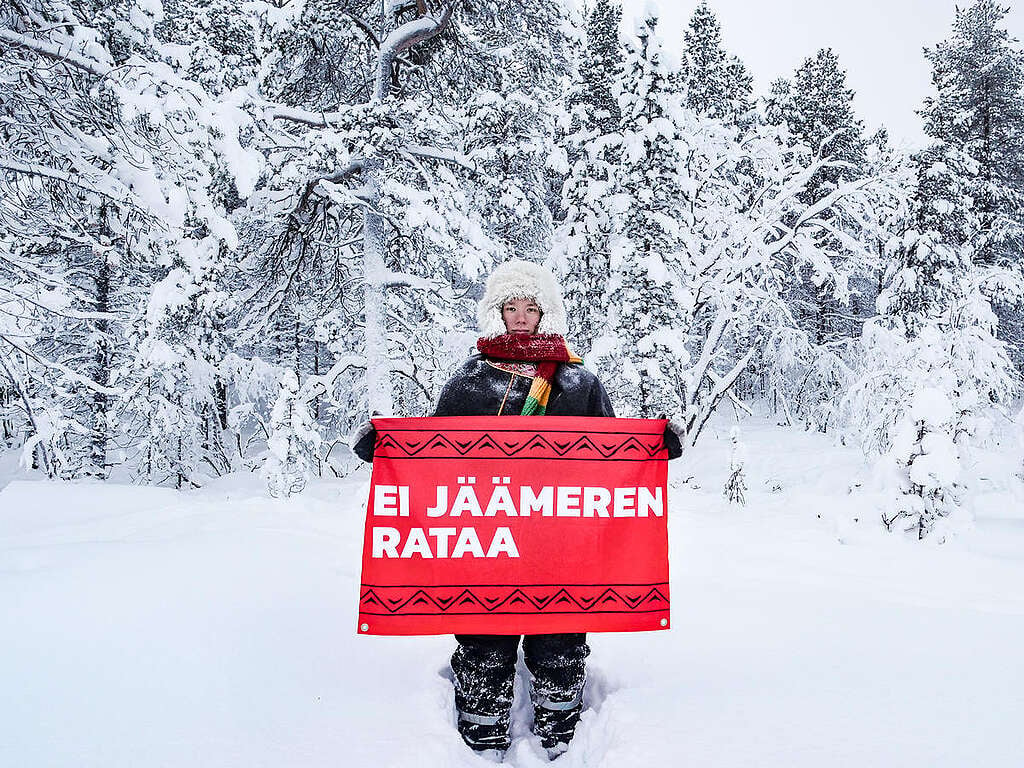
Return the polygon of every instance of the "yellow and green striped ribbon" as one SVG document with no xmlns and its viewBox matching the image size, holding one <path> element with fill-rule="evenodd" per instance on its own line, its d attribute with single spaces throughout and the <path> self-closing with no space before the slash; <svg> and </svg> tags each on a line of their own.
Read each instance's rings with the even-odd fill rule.
<svg viewBox="0 0 1024 768">
<path fill-rule="evenodd" d="M 544 415 L 551 392 L 553 378 L 559 363 L 554 361 L 545 361 L 540 363 L 520 415 Z M 568 358 L 566 362 L 575 363 L 582 363 L 582 359 L 571 352 L 566 344 Z"/>
</svg>

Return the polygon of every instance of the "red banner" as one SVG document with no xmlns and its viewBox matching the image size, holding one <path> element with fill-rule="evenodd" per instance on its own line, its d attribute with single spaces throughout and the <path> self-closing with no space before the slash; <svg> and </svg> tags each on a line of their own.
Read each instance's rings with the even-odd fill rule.
<svg viewBox="0 0 1024 768">
<path fill-rule="evenodd" d="M 400 635 L 468 633 L 495 634 L 657 630 L 669 628 L 667 525 L 667 455 L 663 438 L 665 420 L 542 416 L 374 418 L 377 434 L 364 539 L 359 622 L 361 634 Z"/>
</svg>

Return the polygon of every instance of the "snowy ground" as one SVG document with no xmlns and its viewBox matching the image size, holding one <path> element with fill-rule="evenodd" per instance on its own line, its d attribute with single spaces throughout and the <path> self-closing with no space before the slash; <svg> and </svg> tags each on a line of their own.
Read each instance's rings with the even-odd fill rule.
<svg viewBox="0 0 1024 768">
<path fill-rule="evenodd" d="M 1024 508 L 1019 445 L 981 454 L 974 465 L 976 530 L 945 547 L 913 544 L 879 533 L 869 485 L 849 491 L 862 472 L 859 452 L 833 447 L 828 438 L 753 422 L 747 425 L 749 505 L 729 508 L 719 496 L 727 468 L 728 440 L 712 436 L 673 468 L 671 536 L 673 631 L 593 636 L 586 714 L 563 766 L 730 767 L 1020 766 L 1024 752 Z M 291 501 L 271 500 L 252 478 L 231 478 L 195 493 L 111 485 L 65 485 L 13 479 L 0 495 L 0 766 L 302 768 L 309 766 L 486 766 L 462 745 L 453 727 L 451 686 L 445 675 L 453 640 L 446 637 L 387 638 L 356 636 L 356 604 L 365 474 L 348 481 L 319 483 Z M 507 764 L 525 767 L 547 764 L 522 722 L 527 714 L 521 707 Z M 0 456 L 0 487 L 14 473 L 9 459 Z"/>
</svg>

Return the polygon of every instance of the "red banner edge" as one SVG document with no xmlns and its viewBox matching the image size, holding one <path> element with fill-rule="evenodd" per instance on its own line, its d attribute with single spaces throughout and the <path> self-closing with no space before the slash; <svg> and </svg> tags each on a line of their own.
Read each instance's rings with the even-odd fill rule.
<svg viewBox="0 0 1024 768">
<path fill-rule="evenodd" d="M 599 625 L 617 623 L 613 617 L 607 617 L 602 621 L 580 621 L 578 617 L 565 617 L 565 624 L 560 620 L 551 621 L 552 617 L 546 616 L 545 626 L 534 628 L 525 623 L 518 631 L 510 631 L 507 625 L 497 626 L 492 630 L 475 615 L 464 617 L 473 621 L 472 625 L 465 628 L 453 626 L 461 622 L 451 620 L 459 617 L 437 617 L 444 620 L 444 628 L 439 627 L 418 617 L 417 626 L 407 626 L 411 623 L 400 620 L 409 617 L 389 616 L 366 616 L 360 613 L 355 634 L 371 636 L 426 636 L 464 634 L 525 635 L 578 632 L 593 633 L 610 633 L 664 631 L 672 629 L 670 610 L 666 611 L 651 617 L 651 626 L 639 626 L 635 615 L 621 617 L 621 626 L 616 627 Z"/>
</svg>

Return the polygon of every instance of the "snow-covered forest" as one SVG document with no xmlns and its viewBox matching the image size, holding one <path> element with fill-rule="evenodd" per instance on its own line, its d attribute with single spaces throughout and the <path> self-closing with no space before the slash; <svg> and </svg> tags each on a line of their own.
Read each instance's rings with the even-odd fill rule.
<svg viewBox="0 0 1024 768">
<path fill-rule="evenodd" d="M 492 766 L 459 737 L 449 636 L 372 637 L 356 632 L 369 469 L 350 452 L 349 437 L 372 413 L 429 416 L 442 387 L 477 341 L 476 306 L 492 268 L 515 257 L 549 265 L 564 286 L 572 347 L 606 386 L 619 417 L 671 417 L 686 449 L 667 469 L 672 631 L 591 633 L 581 720 L 560 768 L 1016 768 L 1024 751 L 1024 590 L 1024 47 L 1008 32 L 1009 0 L 965 0 L 918 60 L 932 70 L 932 95 L 915 106 L 927 140 L 917 148 L 864 127 L 845 64 L 823 39 L 787 77 L 764 83 L 727 44 L 714 0 L 700 3 L 685 26 L 659 22 L 654 4 L 633 23 L 615 0 L 0 0 L 0 765 L 60 768 L 447 768 Z M 507 765 L 546 768 L 550 755 L 531 729 L 530 673 L 519 658 Z"/>
<path fill-rule="evenodd" d="M 776 422 L 856 447 L 889 478 L 890 497 L 876 517 L 884 528 L 941 541 L 964 523 L 962 463 L 998 425 L 1014 422 L 1024 357 L 1024 52 L 1002 25 L 1007 9 L 994 0 L 976 0 L 957 11 L 947 37 L 925 50 L 935 88 L 918 110 L 930 142 L 917 152 L 894 147 L 883 130 L 866 136 L 842 63 L 830 48 L 812 51 L 791 77 L 756 85 L 739 52 L 725 50 L 712 6 L 701 4 L 686 29 L 665 29 L 652 12 L 626 31 L 614 0 L 592 0 L 582 10 L 558 0 L 162 0 L 0 0 L 0 448 L 50 478 L 93 478 L 187 488 L 239 471 L 259 473 L 275 497 L 299 492 L 311 478 L 344 476 L 355 466 L 346 436 L 372 413 L 423 416 L 475 339 L 473 308 L 488 270 L 512 256 L 549 263 L 564 283 L 575 348 L 605 382 L 619 415 L 680 418 L 695 444 L 715 412 L 769 413 Z"/>
</svg>

